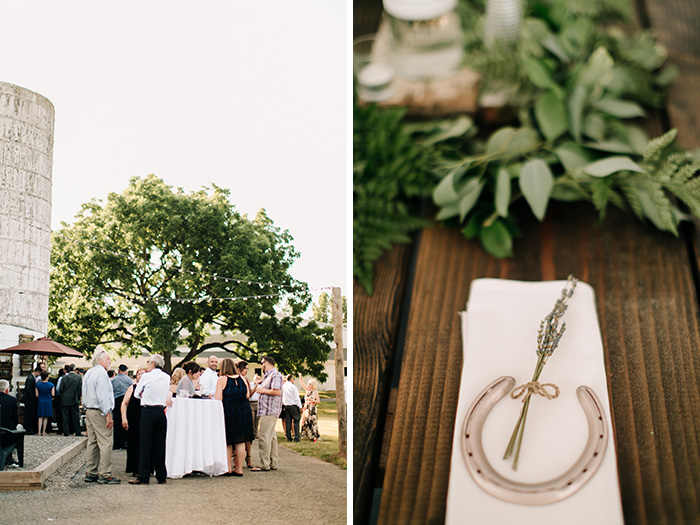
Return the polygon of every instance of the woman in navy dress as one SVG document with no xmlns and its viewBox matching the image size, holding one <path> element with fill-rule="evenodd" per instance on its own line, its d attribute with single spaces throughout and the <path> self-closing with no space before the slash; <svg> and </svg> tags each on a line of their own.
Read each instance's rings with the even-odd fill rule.
<svg viewBox="0 0 700 525">
<path fill-rule="evenodd" d="M 46 435 L 46 428 L 53 415 L 52 403 L 52 399 L 54 395 L 54 385 L 48 381 L 49 374 L 45 371 L 40 374 L 41 381 L 37 383 L 35 389 L 38 400 L 37 411 L 39 430 L 39 435 Z"/>
<path fill-rule="evenodd" d="M 227 446 L 228 472 L 223 475 L 236 476 L 242 476 L 242 464 L 245 457 L 245 442 L 253 439 L 252 417 L 248 400 L 250 396 L 250 389 L 246 380 L 240 376 L 237 368 L 232 359 L 226 357 L 221 361 L 220 370 L 220 375 L 216 386 L 215 399 L 221 400 L 223 404 Z M 235 455 L 233 469 L 230 461 L 235 449 Z"/>
</svg>

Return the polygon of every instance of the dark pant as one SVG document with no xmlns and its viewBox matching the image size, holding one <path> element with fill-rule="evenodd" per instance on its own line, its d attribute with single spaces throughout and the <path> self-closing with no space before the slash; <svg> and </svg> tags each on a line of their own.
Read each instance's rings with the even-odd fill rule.
<svg viewBox="0 0 700 525">
<path fill-rule="evenodd" d="M 165 482 L 167 475 L 165 463 L 167 422 L 163 406 L 159 407 L 141 406 L 141 416 L 139 464 L 138 478 L 143 483 L 149 483 L 152 464 L 155 471 L 156 478 L 160 482 Z"/>
<path fill-rule="evenodd" d="M 113 449 L 116 450 L 126 448 L 126 441 L 127 435 L 126 431 L 122 426 L 121 406 L 124 398 L 124 395 L 119 397 L 115 398 L 115 403 L 113 411 L 112 410 L 114 425 L 114 434 Z"/>
<path fill-rule="evenodd" d="M 23 423 L 24 427 L 29 434 L 36 434 L 38 430 L 37 409 L 37 399 L 26 399 L 22 402 L 24 402 L 25 407 Z"/>
<path fill-rule="evenodd" d="M 57 433 L 59 434 L 63 433 L 62 413 L 61 404 L 61 398 L 60 394 L 56 394 L 53 399 L 53 413 L 54 421 L 56 421 L 57 427 Z"/>
<path fill-rule="evenodd" d="M 300 408 L 295 405 L 285 405 L 286 433 L 287 440 L 292 440 L 292 431 L 291 433 L 292 422 L 293 420 L 294 430 L 294 440 L 300 440 L 300 432 L 299 428 L 300 418 Z"/>
<path fill-rule="evenodd" d="M 74 404 L 75 405 L 65 405 L 61 406 L 62 412 L 63 436 L 67 436 L 70 434 L 80 435 L 81 430 L 80 425 L 80 413 L 78 405 Z"/>
</svg>

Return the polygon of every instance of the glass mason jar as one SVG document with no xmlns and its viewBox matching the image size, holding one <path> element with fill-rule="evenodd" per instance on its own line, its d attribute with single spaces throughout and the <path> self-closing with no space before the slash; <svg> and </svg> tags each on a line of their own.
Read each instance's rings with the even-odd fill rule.
<svg viewBox="0 0 700 525">
<path fill-rule="evenodd" d="M 386 21 L 390 29 L 390 42 L 389 51 L 391 61 L 397 76 L 412 81 L 428 81 L 448 76 L 459 70 L 463 57 L 463 46 L 461 22 L 456 10 L 457 0 L 383 0 Z"/>
</svg>

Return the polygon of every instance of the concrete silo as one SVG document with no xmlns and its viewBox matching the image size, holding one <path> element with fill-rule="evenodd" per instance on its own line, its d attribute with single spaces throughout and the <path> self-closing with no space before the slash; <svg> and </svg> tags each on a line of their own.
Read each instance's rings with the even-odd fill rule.
<svg viewBox="0 0 700 525">
<path fill-rule="evenodd" d="M 54 142 L 54 106 L 47 98 L 27 89 L 0 81 L 0 349 L 18 344 L 21 336 L 38 337 L 47 333 L 49 284 L 53 146 Z M 4 373 L 8 363 L 4 357 L 4 362 L 0 371 Z M 19 379 L 14 373 L 13 382 Z"/>
</svg>

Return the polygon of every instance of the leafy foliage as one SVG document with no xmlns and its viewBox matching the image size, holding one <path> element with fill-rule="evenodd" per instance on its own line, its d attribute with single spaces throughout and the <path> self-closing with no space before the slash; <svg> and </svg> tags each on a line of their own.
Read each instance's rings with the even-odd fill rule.
<svg viewBox="0 0 700 525">
<path fill-rule="evenodd" d="M 191 359 L 205 349 L 219 346 L 247 360 L 266 354 L 274 355 L 282 371 L 308 373 L 323 379 L 323 366 L 330 349 L 331 331 L 318 327 L 314 321 L 304 325 L 301 316 L 311 299 L 306 284 L 293 279 L 288 271 L 297 256 L 290 234 L 277 228 L 262 209 L 253 220 L 241 215 L 228 203 L 229 192 L 216 186 L 189 194 L 169 187 L 160 178 L 150 175 L 144 178 L 133 178 L 124 193 L 109 195 L 105 204 L 94 200 L 84 205 L 73 224 L 65 225 L 53 235 L 51 261 L 51 289 L 49 305 L 50 335 L 90 355 L 97 345 L 115 343 L 121 352 L 137 354 L 143 349 L 165 355 L 167 368 L 180 345 L 190 349 L 182 361 Z M 206 339 L 215 327 L 225 336 L 223 341 L 206 344 Z M 207 300 L 211 298 L 246 297 L 274 295 L 253 300 Z M 275 308 L 281 300 L 285 300 L 289 315 L 279 316 Z M 262 286 L 256 283 L 272 283 L 283 286 Z"/>
<path fill-rule="evenodd" d="M 472 128 L 472 120 L 466 117 L 439 122 L 411 123 L 404 122 L 405 110 L 396 108 L 383 109 L 373 105 L 361 105 L 356 100 L 354 105 L 353 208 L 353 270 L 356 277 L 370 294 L 372 290 L 372 272 L 374 263 L 382 253 L 396 243 L 410 242 L 409 232 L 428 224 L 420 217 L 419 199 L 430 195 L 434 180 L 431 170 L 437 163 L 448 142 L 467 133 Z"/>
<path fill-rule="evenodd" d="M 331 297 L 326 292 L 322 292 L 319 296 L 318 304 L 312 304 L 313 319 L 317 322 L 327 324 L 333 323 L 332 301 Z M 343 326 L 347 326 L 347 297 L 342 295 L 341 300 L 342 322 Z"/>
<path fill-rule="evenodd" d="M 478 35 L 467 44 L 470 62 L 483 72 L 487 89 L 500 90 L 517 109 L 521 127 L 502 127 L 476 146 L 469 144 L 470 153 L 444 163 L 435 170 L 441 179 L 433 194 L 438 220 L 458 217 L 467 238 L 479 238 L 487 251 L 497 257 L 512 255 L 512 237 L 517 234 L 509 206 L 522 197 L 539 220 L 543 220 L 550 200 L 593 202 L 602 219 L 609 204 L 629 209 L 658 228 L 677 234 L 677 225 L 684 216 L 670 198 L 675 195 L 695 214 L 700 216 L 700 194 L 695 174 L 700 166 L 691 156 L 673 151 L 674 130 L 650 142 L 644 130 L 632 120 L 646 115 L 640 103 L 659 105 L 663 99 L 663 88 L 671 81 L 672 73 L 658 71 L 665 59 L 665 52 L 646 31 L 627 34 L 609 22 L 628 19 L 628 5 L 615 2 L 573 2 L 561 0 L 543 0 L 529 4 L 531 15 L 524 21 L 522 39 L 512 48 L 483 49 L 478 38 L 481 24 L 472 4 L 461 3 L 464 23 L 473 27 L 465 33 Z"/>
</svg>

